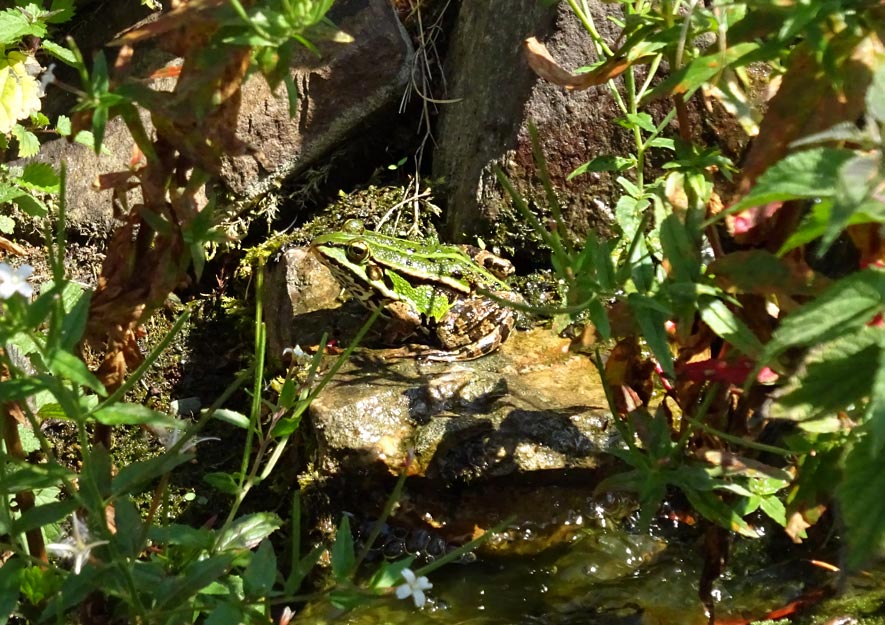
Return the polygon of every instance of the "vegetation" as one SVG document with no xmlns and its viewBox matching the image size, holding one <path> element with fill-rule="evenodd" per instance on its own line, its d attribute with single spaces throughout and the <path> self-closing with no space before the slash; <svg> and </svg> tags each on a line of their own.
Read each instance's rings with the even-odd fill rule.
<svg viewBox="0 0 885 625">
<path fill-rule="evenodd" d="M 800 541 L 835 498 L 844 522 L 848 568 L 885 549 L 885 504 L 881 497 L 885 467 L 885 260 L 880 229 L 885 217 L 885 75 L 882 3 L 871 0 L 711 2 L 624 0 L 621 45 L 613 50 L 599 35 L 587 0 L 567 0 L 599 51 L 599 62 L 574 75 L 558 66 L 537 40 L 527 44 L 528 61 L 542 78 L 575 90 L 608 83 L 634 144 L 632 155 L 595 155 L 572 176 L 612 171 L 624 193 L 615 206 L 617 237 L 603 241 L 593 232 L 576 244 L 561 222 L 556 194 L 538 149 L 535 157 L 556 228 L 548 229 L 502 174 L 498 179 L 551 251 L 551 264 L 564 285 L 556 325 L 588 321 L 612 351 L 592 348 L 625 448 L 615 451 L 628 468 L 597 487 L 636 491 L 646 525 L 669 494 L 680 490 L 695 511 L 726 532 L 758 536 L 758 510 Z M 35 131 L 71 136 L 100 150 L 108 119 L 121 116 L 140 152 L 131 169 L 101 177 L 125 215 L 93 293 L 71 282 L 65 272 L 65 171 L 41 164 L 0 170 L 0 204 L 45 220 L 50 280 L 33 299 L 28 267 L 0 263 L 0 424 L 5 452 L 0 459 L 0 535 L 8 557 L 0 571 L 0 623 L 13 614 L 26 621 L 65 620 L 84 605 L 132 622 L 288 622 L 285 606 L 324 595 L 343 610 L 387 592 L 423 605 L 428 572 L 475 546 L 475 541 L 412 573 L 412 557 L 383 565 L 367 579 L 356 576 L 368 549 L 354 545 L 346 515 L 329 550 L 330 582 L 316 593 L 302 594 L 302 584 L 327 551 L 323 545 L 302 553 L 298 493 L 286 521 L 271 512 L 240 513 L 248 492 L 272 473 L 309 404 L 337 369 L 318 376 L 319 357 L 308 360 L 303 380 L 292 370 L 267 398 L 260 275 L 257 284 L 253 365 L 193 423 L 123 400 L 185 321 L 185 315 L 147 358 L 141 356 L 137 331 L 190 271 L 200 277 L 209 245 L 227 240 L 217 197 L 201 200 L 200 190 L 218 174 L 222 156 L 245 149 L 233 132 L 237 93 L 249 72 L 262 73 L 272 87 L 285 83 L 293 111 L 299 95 L 287 72 L 294 53 L 317 37 L 344 37 L 323 19 L 333 0 L 231 0 L 206 7 L 176 9 L 114 42 L 125 49 L 154 36 L 184 61 L 174 92 L 158 93 L 136 79 L 117 79 L 100 51 L 88 64 L 73 41 L 53 43 L 50 27 L 72 17 L 73 0 L 52 0 L 48 7 L 22 0 L 0 13 L 0 146 L 27 157 L 40 150 Z M 189 460 L 204 425 L 214 417 L 244 429 L 241 467 L 204 477 L 232 500 L 228 516 L 215 530 L 170 523 L 158 515 L 172 470 Z M 26 40 L 80 72 L 79 104 L 52 127 L 39 112 L 41 87 Z M 714 145 L 703 144 L 692 95 L 700 90 L 734 116 L 754 139 L 739 168 Z M 138 425 L 161 431 L 164 448 L 155 456 L 115 469 L 109 453 L 113 428 Z M 39 426 L 47 418 L 73 423 L 82 457 L 78 467 L 63 463 Z M 222 408 L 235 390 L 251 380 L 249 415 Z M 837 267 L 832 250 L 848 241 L 858 257 Z M 149 510 L 139 511 L 133 498 L 150 484 L 154 490 Z M 16 213 L 0 214 L 0 233 L 13 236 Z M 666 97 L 673 107 L 652 115 L 646 105 Z M 790 423 L 788 434 L 771 439 L 769 423 Z M 156 133 L 147 131 L 135 106 L 149 111 Z M 406 466 L 385 510 L 388 514 L 402 491 Z M 762 86 L 750 77 L 761 66 L 773 73 Z M 778 80 L 781 86 L 763 107 L 760 93 Z M 129 207 L 127 191 L 138 187 L 143 203 Z M 0 236 L 0 248 L 15 253 L 15 241 Z M 701 582 L 708 600 L 714 564 Z M 49 554 L 73 561 L 68 570 Z M 121 53 L 115 71 L 127 69 Z M 723 558 L 710 549 L 708 563 Z"/>
</svg>

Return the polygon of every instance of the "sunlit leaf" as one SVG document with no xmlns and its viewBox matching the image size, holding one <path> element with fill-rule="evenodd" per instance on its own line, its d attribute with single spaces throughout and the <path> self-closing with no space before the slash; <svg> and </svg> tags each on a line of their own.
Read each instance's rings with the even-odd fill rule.
<svg viewBox="0 0 885 625">
<path fill-rule="evenodd" d="M 770 359 L 791 346 L 805 346 L 822 343 L 835 337 L 861 327 L 869 323 L 880 310 L 885 302 L 885 272 L 873 269 L 868 269 L 849 276 L 837 282 L 817 298 L 793 312 L 782 320 L 772 339 L 766 347 L 766 358 Z"/>
<path fill-rule="evenodd" d="M 218 537 L 218 550 L 247 548 L 252 549 L 271 534 L 280 528 L 282 524 L 280 517 L 273 513 L 260 512 L 237 518 L 226 531 Z"/>
<path fill-rule="evenodd" d="M 27 119 L 32 113 L 40 110 L 41 104 L 39 95 L 40 91 L 39 84 L 29 71 L 29 65 L 36 65 L 36 61 L 30 56 L 18 51 L 11 51 L 5 57 L 0 53 L 0 134 L 7 134 L 12 132 L 18 120 Z M 30 144 L 27 140 L 21 145 L 22 139 L 18 136 L 20 143 L 20 152 Z M 2 33 L 2 17 L 0 17 L 0 33 Z M 6 15 L 7 11 L 0 14 L 0 16 Z"/>
<path fill-rule="evenodd" d="M 852 446 L 845 461 L 844 477 L 836 492 L 845 522 L 845 533 L 848 544 L 848 565 L 855 567 L 885 550 L 885 499 L 882 495 L 882 477 L 885 473 L 885 454 L 873 452 L 872 437 L 864 436 Z"/>
<path fill-rule="evenodd" d="M 349 518 L 345 515 L 342 519 L 337 531 L 335 541 L 331 550 L 331 562 L 333 575 L 337 581 L 346 581 L 353 572 L 355 561 L 355 551 L 353 538 L 349 522 Z"/>
<path fill-rule="evenodd" d="M 850 334 L 822 344 L 811 349 L 801 372 L 771 407 L 770 414 L 771 418 L 798 421 L 804 427 L 806 422 L 822 417 L 828 417 L 865 397 L 870 393 L 877 370 L 881 352 L 876 335 L 884 331 L 880 329 L 869 328 L 864 332 Z"/>
</svg>

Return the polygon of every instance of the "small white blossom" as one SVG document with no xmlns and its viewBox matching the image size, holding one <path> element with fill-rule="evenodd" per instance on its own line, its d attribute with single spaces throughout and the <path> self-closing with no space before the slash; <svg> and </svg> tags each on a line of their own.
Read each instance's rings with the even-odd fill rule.
<svg viewBox="0 0 885 625">
<path fill-rule="evenodd" d="M 424 591 L 433 587 L 433 584 L 429 582 L 426 576 L 417 577 L 414 572 L 407 568 L 400 571 L 406 582 L 396 588 L 396 596 L 400 599 L 405 599 L 410 596 L 413 598 L 416 607 L 421 608 L 424 606 L 426 599 Z"/>
<path fill-rule="evenodd" d="M 87 527 L 75 512 L 72 516 L 72 535 L 67 538 L 61 543 L 54 543 L 46 545 L 47 550 L 63 558 L 74 558 L 74 564 L 73 570 L 75 574 L 79 574 L 84 564 L 88 561 L 92 549 L 101 545 L 107 544 L 108 541 L 97 541 L 89 542 L 90 536 Z"/>
<path fill-rule="evenodd" d="M 33 292 L 33 288 L 27 281 L 33 272 L 34 268 L 26 264 L 14 269 L 4 262 L 0 262 L 0 299 L 7 299 L 18 293 L 26 298 L 30 298 Z"/>
</svg>

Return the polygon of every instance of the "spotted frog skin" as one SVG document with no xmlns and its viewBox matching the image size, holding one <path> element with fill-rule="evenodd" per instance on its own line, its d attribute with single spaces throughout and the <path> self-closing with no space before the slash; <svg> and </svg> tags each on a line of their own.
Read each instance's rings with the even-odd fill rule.
<svg viewBox="0 0 885 625">
<path fill-rule="evenodd" d="M 389 322 L 384 336 L 388 342 L 402 341 L 419 332 L 425 333 L 439 348 L 418 350 L 415 354 L 427 360 L 448 361 L 470 360 L 494 352 L 509 335 L 516 320 L 513 309 L 496 301 L 484 293 L 515 302 L 523 301 L 501 278 L 514 272 L 509 262 L 482 250 L 467 251 L 455 246 L 420 243 L 367 231 L 359 220 L 350 220 L 338 231 L 317 237 L 311 244 L 312 251 L 321 262 L 328 267 L 349 293 L 370 309 L 380 308 Z"/>
</svg>

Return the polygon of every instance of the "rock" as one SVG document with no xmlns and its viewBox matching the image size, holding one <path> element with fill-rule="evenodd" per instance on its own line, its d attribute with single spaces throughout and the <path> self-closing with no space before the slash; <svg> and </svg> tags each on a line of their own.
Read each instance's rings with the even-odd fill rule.
<svg viewBox="0 0 885 625">
<path fill-rule="evenodd" d="M 243 89 L 243 102 L 237 126 L 238 136 L 248 141 L 257 151 L 253 153 L 228 159 L 222 171 L 223 182 L 236 193 L 251 199 L 277 186 L 282 179 L 303 171 L 334 146 L 339 144 L 372 116 L 398 101 L 409 79 L 412 46 L 388 0 L 339 0 L 328 15 L 336 26 L 353 37 L 354 41 L 348 44 L 316 42 L 323 56 L 319 59 L 305 56 L 293 74 L 299 93 L 298 109 L 294 118 L 290 119 L 285 87 L 281 85 L 273 95 L 264 80 L 250 79 Z"/>
<path fill-rule="evenodd" d="M 606 227 L 616 194 L 609 175 L 583 175 L 567 183 L 566 176 L 582 163 L 602 154 L 628 154 L 631 145 L 628 134 L 613 122 L 621 114 L 605 85 L 572 93 L 537 78 L 523 59 L 522 40 L 532 35 L 543 41 L 554 58 L 569 71 L 591 63 L 597 58 L 590 38 L 564 2 L 545 9 L 542 2 L 524 1 L 516 11 L 511 0 L 462 3 L 446 60 L 447 98 L 459 100 L 442 108 L 436 136 L 438 147 L 434 156 L 434 175 L 445 179 L 444 197 L 448 206 L 446 230 L 451 238 L 465 240 L 495 232 L 496 226 L 507 233 L 517 231 L 510 203 L 494 174 L 493 165 L 500 166 L 524 196 L 538 198 L 543 205 L 544 193 L 536 176 L 528 130 L 530 122 L 538 128 L 542 148 L 569 227 L 581 234 L 591 227 Z M 611 46 L 620 32 L 607 18 L 607 12 L 619 11 L 615 3 L 589 2 L 598 31 Z"/>
<path fill-rule="evenodd" d="M 381 465 L 390 473 L 399 473 L 408 455 L 412 455 L 410 473 L 446 483 L 467 483 L 518 474 L 575 469 L 594 470 L 600 466 L 600 456 L 611 446 L 614 429 L 610 427 L 603 390 L 592 382 L 599 377 L 587 358 L 561 353 L 565 341 L 552 336 L 547 329 L 521 334 L 505 343 L 501 353 L 475 361 L 460 364 L 424 363 L 408 357 L 377 362 L 368 358 L 345 366 L 309 409 L 322 465 L 332 472 L 354 472 Z"/>
<path fill-rule="evenodd" d="M 250 154 L 227 158 L 222 169 L 222 180 L 236 195 L 250 199 L 278 186 L 282 180 L 309 167 L 328 150 L 338 144 L 373 115 L 397 101 L 408 80 L 412 47 L 388 0 L 339 0 L 329 15 L 335 24 L 354 38 L 353 43 L 316 42 L 322 54 L 319 59 L 307 50 L 295 61 L 292 73 L 300 95 L 296 117 L 290 117 L 286 92 L 282 86 L 272 95 L 263 77 L 254 74 L 243 86 L 242 103 L 237 126 L 238 136 L 253 148 Z M 97 156 L 86 147 L 60 139 L 48 142 L 42 148 L 38 160 L 55 164 L 66 162 L 68 169 L 68 215 L 70 229 L 89 235 L 107 234 L 114 225 L 110 191 L 97 193 L 92 186 L 97 174 L 125 170 L 131 157 L 133 142 L 122 120 L 115 118 L 108 123 L 104 144 L 111 154 Z M 138 47 L 134 75 L 144 76 L 170 62 L 170 57 L 153 49 L 149 43 Z M 165 79 L 151 83 L 155 89 L 172 90 L 175 81 Z M 114 30 L 102 29 L 110 36 L 129 24 L 114 23 Z M 149 132 L 154 131 L 146 114 L 142 114 Z M 130 199 L 133 204 L 141 199 L 136 191 Z M 23 165 L 27 160 L 17 160 L 10 165 Z"/>
</svg>

